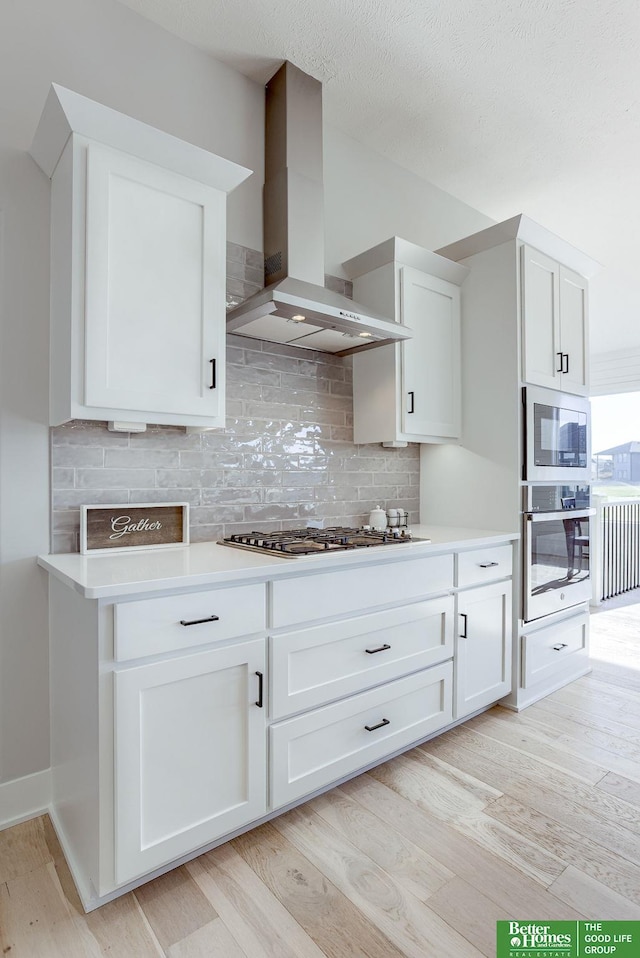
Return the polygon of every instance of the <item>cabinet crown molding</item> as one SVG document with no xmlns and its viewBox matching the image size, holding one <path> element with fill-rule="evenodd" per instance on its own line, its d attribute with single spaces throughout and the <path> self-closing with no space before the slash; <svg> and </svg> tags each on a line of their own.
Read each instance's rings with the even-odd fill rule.
<svg viewBox="0 0 640 958">
<path fill-rule="evenodd" d="M 518 240 L 543 252 L 588 279 L 592 278 L 602 269 L 602 265 L 550 231 L 522 213 L 441 248 L 435 253 L 458 262 L 475 254 L 513 240 Z"/>
<path fill-rule="evenodd" d="M 151 162 L 227 193 L 231 192 L 250 175 L 252 171 L 174 136 L 56 84 L 52 84 L 29 153 L 48 178 L 52 177 L 70 135 L 75 133 Z"/>
<path fill-rule="evenodd" d="M 461 286 L 469 272 L 468 268 L 452 260 L 401 238 L 395 236 L 350 259 L 342 264 L 347 276 L 353 280 L 380 267 L 393 262 L 420 270 L 445 281 Z"/>
</svg>

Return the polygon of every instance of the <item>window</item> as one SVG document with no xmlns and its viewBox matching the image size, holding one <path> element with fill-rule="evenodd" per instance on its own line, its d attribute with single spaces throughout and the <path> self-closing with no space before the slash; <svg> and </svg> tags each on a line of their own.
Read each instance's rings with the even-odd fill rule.
<svg viewBox="0 0 640 958">
<path fill-rule="evenodd" d="M 592 477 L 594 493 L 612 498 L 631 497 L 640 497 L 640 392 L 633 392 L 592 398 Z"/>
</svg>

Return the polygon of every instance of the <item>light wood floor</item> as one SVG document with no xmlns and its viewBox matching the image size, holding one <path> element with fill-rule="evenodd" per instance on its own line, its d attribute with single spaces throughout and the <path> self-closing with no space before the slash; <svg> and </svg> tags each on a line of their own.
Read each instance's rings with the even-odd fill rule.
<svg viewBox="0 0 640 958">
<path fill-rule="evenodd" d="M 496 919 L 640 919 L 640 606 L 613 602 L 592 617 L 593 673 L 517 715 L 499 707 L 87 915 L 82 910 L 48 818 L 37 819 L 0 833 L 0 952 L 13 958 L 148 958 L 462 958 L 495 955 Z"/>
</svg>

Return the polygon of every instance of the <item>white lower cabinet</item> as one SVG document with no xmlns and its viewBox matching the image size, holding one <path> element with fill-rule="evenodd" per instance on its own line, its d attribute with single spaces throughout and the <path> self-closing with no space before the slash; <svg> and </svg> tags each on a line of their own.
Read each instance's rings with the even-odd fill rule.
<svg viewBox="0 0 640 958">
<path fill-rule="evenodd" d="M 264 631 L 266 627 L 266 596 L 264 584 L 259 583 L 221 589 L 116 603 L 114 610 L 114 658 L 120 662 L 152 655 L 172 652 Z"/>
<path fill-rule="evenodd" d="M 452 718 L 452 662 L 439 665 L 286 721 L 272 725 L 270 729 L 270 795 L 272 807 L 276 808 L 314 791 L 416 742 L 448 724 Z"/>
<path fill-rule="evenodd" d="M 86 598 L 55 576 L 50 579 L 52 816 L 85 908 L 91 909 L 295 803 L 421 742 L 470 712 L 494 703 L 510 689 L 510 545 L 492 542 L 489 548 L 414 555 L 392 549 L 381 560 L 354 565 L 278 566 L 271 578 L 226 577 L 220 585 L 180 588 L 179 576 L 165 591 L 151 589 L 103 599 Z M 545 668 L 542 648 L 527 657 L 533 671 Z M 466 638 L 454 638 L 455 623 L 466 622 Z"/>
<path fill-rule="evenodd" d="M 266 728 L 263 689 L 265 666 L 264 640 L 260 639 L 125 669 L 114 674 L 115 710 L 115 764 L 116 806 L 115 811 L 116 883 L 126 882 L 262 816 L 266 810 Z"/>
<path fill-rule="evenodd" d="M 271 719 L 278 719 L 328 702 L 443 661 L 453 656 L 453 596 L 448 595 L 402 607 L 278 635 L 270 639 Z"/>
<path fill-rule="evenodd" d="M 303 622 L 361 614 L 379 606 L 397 606 L 451 590 L 454 582 L 454 558 L 452 553 L 384 563 L 367 569 L 348 569 L 287 578 L 272 582 L 271 626 L 277 629 L 293 627 Z M 401 549 L 405 546 L 398 545 L 391 548 Z"/>
<path fill-rule="evenodd" d="M 457 564 L 456 583 L 459 588 L 465 588 L 480 585 L 512 576 L 513 566 L 513 546 L 509 545 L 493 547 L 482 549 L 476 549 L 461 553 L 457 556 Z"/>
<path fill-rule="evenodd" d="M 512 630 L 513 614 L 511 581 L 501 581 L 460 592 L 457 597 L 458 627 L 456 638 L 455 671 L 455 703 L 454 718 L 459 719 L 491 704 L 509 693 L 511 689 Z"/>
<path fill-rule="evenodd" d="M 561 681 L 566 681 L 573 673 L 582 674 L 588 669 L 588 637 L 589 613 L 580 609 L 579 613 L 534 631 L 530 631 L 521 637 L 521 664 L 522 668 L 521 683 L 523 688 L 529 690 L 539 687 L 549 692 Z"/>
</svg>

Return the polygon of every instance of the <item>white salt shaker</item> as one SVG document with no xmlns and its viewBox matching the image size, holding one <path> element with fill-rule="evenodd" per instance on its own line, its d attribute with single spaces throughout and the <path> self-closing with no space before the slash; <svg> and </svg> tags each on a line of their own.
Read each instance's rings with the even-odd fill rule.
<svg viewBox="0 0 640 958">
<path fill-rule="evenodd" d="M 374 531 L 385 531 L 387 527 L 387 517 L 385 511 L 378 506 L 373 510 L 372 510 L 369 516 L 369 524 Z"/>
</svg>

